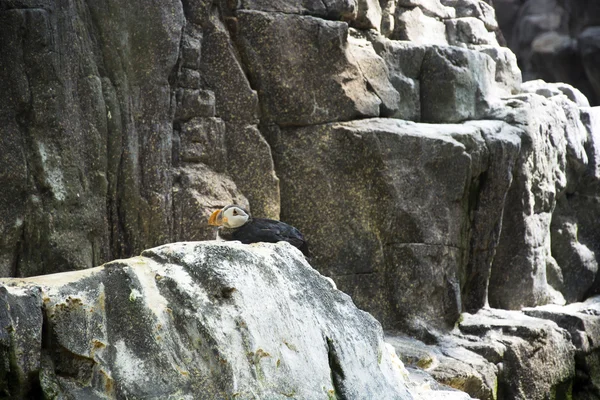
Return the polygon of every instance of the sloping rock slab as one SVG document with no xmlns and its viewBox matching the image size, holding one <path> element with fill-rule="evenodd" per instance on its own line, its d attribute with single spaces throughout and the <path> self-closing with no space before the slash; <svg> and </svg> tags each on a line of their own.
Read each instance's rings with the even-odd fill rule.
<svg viewBox="0 0 600 400">
<path fill-rule="evenodd" d="M 0 392 L 8 393 L 10 398 L 24 398 L 42 391 L 47 398 L 66 398 L 223 399 L 227 398 L 304 399 L 413 399 L 404 379 L 406 372 L 384 342 L 380 324 L 368 314 L 356 308 L 348 296 L 334 289 L 329 282 L 309 266 L 299 252 L 286 243 L 245 246 L 238 243 L 190 242 L 171 244 L 145 251 L 140 257 L 116 261 L 89 270 L 22 279 L 3 279 L 0 291 L 0 320 L 3 334 L 0 338 L 0 360 L 15 360 L 0 369 Z M 21 393 L 13 376 L 20 376 L 33 392 Z M 29 310 L 43 309 L 43 319 L 37 315 Z"/>
<path fill-rule="evenodd" d="M 597 313 L 599 300 L 594 302 L 580 303 L 576 306 L 527 309 L 526 313 L 537 316 L 531 317 L 522 312 L 493 309 L 483 309 L 475 314 L 463 314 L 456 328 L 449 334 L 432 333 L 427 344 L 392 331 L 386 332 L 385 341 L 392 345 L 410 372 L 412 380 L 417 381 L 412 375 L 420 375 L 422 380 L 429 380 L 433 389 L 440 383 L 466 392 L 473 397 L 486 400 L 503 399 L 540 400 L 544 399 L 593 398 L 596 382 L 593 377 L 597 370 L 598 353 L 597 349 L 598 315 L 583 315 L 583 309 L 592 314 Z M 572 336 L 576 333 L 588 347 L 572 345 Z"/>
</svg>

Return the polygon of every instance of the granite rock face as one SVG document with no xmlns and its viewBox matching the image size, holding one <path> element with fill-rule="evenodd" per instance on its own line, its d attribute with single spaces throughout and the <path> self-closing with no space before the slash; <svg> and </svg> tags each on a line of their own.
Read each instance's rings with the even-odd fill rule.
<svg viewBox="0 0 600 400">
<path fill-rule="evenodd" d="M 401 362 L 384 342 L 380 324 L 368 314 L 356 308 L 348 296 L 332 287 L 328 281 L 309 266 L 298 251 L 287 244 L 248 246 L 239 244 L 199 243 L 188 242 L 168 245 L 144 251 L 140 257 L 116 261 L 89 270 L 24 279 L 3 279 L 0 291 L 0 352 L 3 362 L 0 378 L 0 392 L 13 400 L 41 394 L 46 398 L 116 398 L 207 399 L 239 397 L 244 399 L 260 397 L 275 399 L 296 398 L 421 399 L 412 393 Z"/>
</svg>

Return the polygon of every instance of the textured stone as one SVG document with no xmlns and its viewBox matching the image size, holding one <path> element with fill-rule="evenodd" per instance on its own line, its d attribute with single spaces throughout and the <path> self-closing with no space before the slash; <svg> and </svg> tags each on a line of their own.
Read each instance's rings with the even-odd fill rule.
<svg viewBox="0 0 600 400">
<path fill-rule="evenodd" d="M 384 60 L 387 66 L 389 79 L 390 82 L 399 94 L 401 100 L 398 106 L 398 110 L 391 117 L 402 119 L 416 121 L 421 121 L 420 76 L 423 59 L 427 50 L 426 46 L 422 45 L 415 45 L 409 42 L 392 41 L 384 38 L 379 37 L 374 40 L 374 47 L 376 51 Z"/>
<path fill-rule="evenodd" d="M 512 51 L 516 54 L 525 81 L 540 79 L 550 82 L 565 82 L 581 90 L 593 105 L 599 104 L 600 98 L 596 82 L 598 59 L 589 56 L 589 52 L 584 50 L 586 41 L 584 31 L 591 33 L 600 25 L 600 3 L 593 0 L 530 0 L 525 2 L 513 0 L 495 0 L 494 4 L 500 26 Z M 592 34 L 589 41 L 591 52 L 597 54 L 597 35 Z"/>
<path fill-rule="evenodd" d="M 461 279 L 470 248 L 470 207 L 478 207 L 478 213 L 489 216 L 480 220 L 477 231 L 481 238 L 481 248 L 489 244 L 488 253 L 477 259 L 489 266 L 493 255 L 494 231 L 498 230 L 499 215 L 510 178 L 501 171 L 490 172 L 489 191 L 478 206 L 468 193 L 478 187 L 478 176 L 489 168 L 486 143 L 477 126 L 416 124 L 396 120 L 373 119 L 368 120 L 283 130 L 269 134 L 282 191 L 282 218 L 300 228 L 309 239 L 315 256 L 312 262 L 318 268 L 335 279 L 339 287 L 352 295 L 357 304 L 371 312 L 388 327 L 419 330 L 429 325 L 453 325 L 461 309 Z M 497 138 L 490 141 L 508 141 L 491 148 L 508 154 L 498 154 L 499 160 L 510 160 L 518 148 L 509 130 L 504 138 L 490 130 Z M 422 293 L 429 293 L 428 302 L 422 302 Z M 303 196 L 293 196 L 300 191 Z"/>
<path fill-rule="evenodd" d="M 474 51 L 452 47 L 433 46 L 428 48 L 423 60 L 420 83 L 421 95 L 421 121 L 439 123 L 444 122 L 448 123 L 459 122 L 470 119 L 481 119 L 486 116 L 490 107 L 490 98 L 494 90 L 495 85 L 494 81 L 495 67 L 493 60 L 487 55 Z"/>
<path fill-rule="evenodd" d="M 349 60 L 358 67 L 371 89 L 381 100 L 380 111 L 380 116 L 397 116 L 402 103 L 400 94 L 390 82 L 388 69 L 383 59 L 375 53 L 372 44 L 357 31 L 351 30 L 348 40 L 348 47 L 347 52 Z"/>
<path fill-rule="evenodd" d="M 227 168 L 228 173 L 241 191 L 247 197 L 252 214 L 258 217 L 264 218 L 279 219 L 280 207 L 280 201 L 279 180 L 276 176 L 270 147 L 256 126 L 227 123 L 227 129 L 226 142 L 228 159 Z"/>
<path fill-rule="evenodd" d="M 600 35 L 600 26 L 586 28 L 577 38 L 577 42 L 579 53 L 580 54 L 587 78 L 594 91 L 595 96 L 593 96 L 595 105 L 600 104 L 600 73 L 599 69 L 600 57 L 600 47 L 599 43 Z"/>
<path fill-rule="evenodd" d="M 44 353 L 44 363 L 32 363 L 30 372 L 40 374 L 42 380 L 33 387 L 48 397 L 143 398 L 158 396 L 165 399 L 184 398 L 256 397 L 281 399 L 293 396 L 300 398 L 325 398 L 337 396 L 347 398 L 416 399 L 409 390 L 402 365 L 384 341 L 381 326 L 373 317 L 356 308 L 348 296 L 332 288 L 329 282 L 309 266 L 298 251 L 285 243 L 252 245 L 210 242 L 172 244 L 144 251 L 140 257 L 117 261 L 85 271 L 31 278 L 26 281 L 3 279 L 4 299 L 8 289 L 11 304 L 38 308 L 38 316 L 15 326 L 16 337 L 24 339 L 13 343 L 14 351 L 25 349 Z M 44 331 L 42 327 L 40 296 L 18 298 L 39 289 L 43 292 Z M 27 336 L 30 321 L 36 335 Z M 26 310 L 12 310 L 13 318 Z M 12 321 L 4 313 L 1 323 Z"/>
<path fill-rule="evenodd" d="M 215 239 L 216 235 L 214 228 L 208 225 L 208 219 L 214 210 L 229 204 L 238 204 L 244 207 L 249 207 L 248 201 L 228 175 L 215 171 L 203 164 L 191 164 L 174 169 L 173 204 L 173 239 L 177 241 Z"/>
<path fill-rule="evenodd" d="M 382 19 L 382 12 L 380 4 L 378 0 L 358 0 L 358 9 L 357 18 L 352 23 L 353 26 L 360 29 L 374 29 L 379 30 L 381 25 Z"/>
<path fill-rule="evenodd" d="M 238 3 L 237 9 L 242 10 L 250 10 L 270 12 L 280 12 L 288 14 L 311 15 L 336 20 L 352 20 L 356 18 L 357 14 L 361 8 L 363 0 L 243 0 Z"/>
<path fill-rule="evenodd" d="M 446 32 L 445 24 L 434 17 L 425 15 L 420 7 L 416 7 L 411 9 L 407 8 L 396 8 L 396 17 L 393 31 L 391 38 L 397 40 L 405 40 L 410 41 L 416 44 L 428 44 L 447 45 Z"/>
<path fill-rule="evenodd" d="M 348 40 L 348 27 L 346 23 L 329 21 L 308 17 L 243 11 L 238 13 L 239 25 L 239 41 L 252 79 L 256 84 L 261 102 L 264 121 L 276 123 L 281 126 L 305 125 L 370 116 L 378 116 L 381 101 L 377 95 L 368 89 L 359 67 L 351 62 L 346 52 Z M 302 35 L 297 35 L 298 30 L 306 33 Z M 286 37 L 287 41 L 282 41 L 280 37 Z"/>
<path fill-rule="evenodd" d="M 462 18 L 449 19 L 445 21 L 448 43 L 453 46 L 470 47 L 477 45 L 486 45 L 499 46 L 493 33 L 487 31 L 484 22 L 479 19 L 472 17 L 464 17 Z"/>
<path fill-rule="evenodd" d="M 452 7 L 455 11 L 456 18 L 474 17 L 482 21 L 489 32 L 498 29 L 494 8 L 484 1 L 478 0 L 441 0 L 441 3 L 445 6 Z"/>
<path fill-rule="evenodd" d="M 227 121 L 242 123 L 257 123 L 259 115 L 259 109 L 257 93 L 251 86 L 244 72 L 228 33 L 228 31 L 220 20 L 217 14 L 213 13 L 209 20 L 208 26 L 203 36 L 202 46 L 204 55 L 201 59 L 200 70 L 207 87 L 215 93 L 215 109 L 216 115 Z"/>
<path fill-rule="evenodd" d="M 455 18 L 455 9 L 451 7 L 446 7 L 438 0 L 397 0 L 397 6 L 405 8 L 413 8 L 417 7 L 426 15 L 435 18 L 440 19 Z"/>
<path fill-rule="evenodd" d="M 184 18 L 180 2 L 165 1 L 160 4 L 132 1 L 124 5 L 113 1 L 90 4 L 84 13 L 72 3 L 43 1 L 34 8 L 12 9 L 19 4 L 5 4 L 0 15 L 0 34 L 3 52 L 0 63 L 1 91 L 10 95 L 0 108 L 3 147 L 0 171 L 4 171 L 2 185 L 11 188 L 12 203 L 2 202 L 2 225 L 6 225 L 6 246 L 2 246 L 2 271 L 15 275 L 31 275 L 54 271 L 87 268 L 135 249 L 142 243 L 159 243 L 169 231 L 171 206 L 169 197 L 162 194 L 170 190 L 170 166 L 172 121 L 169 77 L 177 62 Z M 114 18 L 113 9 L 118 9 L 122 17 Z M 88 20 L 96 21 L 93 29 Z"/>
<path fill-rule="evenodd" d="M 567 194 L 585 172 L 585 166 L 589 161 L 585 148 L 589 136 L 581 121 L 577 107 L 564 96 L 545 99 L 536 95 L 524 95 L 510 100 L 512 109 L 511 113 L 498 117 L 522 126 L 520 154 L 516 164 L 513 183 L 508 195 L 503 220 L 503 232 L 511 232 L 501 235 L 494 262 L 503 267 L 492 269 L 490 284 L 490 306 L 515 309 L 525 306 L 531 306 L 564 301 L 547 284 L 545 265 L 551 266 L 554 261 L 551 255 L 550 225 L 555 207 L 563 208 L 562 215 L 572 215 Z"/>
<path fill-rule="evenodd" d="M 215 97 L 212 91 L 201 90 L 179 89 L 177 92 L 177 111 L 174 117 L 179 121 L 186 121 L 192 118 L 199 117 L 215 117 Z"/>
<path fill-rule="evenodd" d="M 33 398 L 37 394 L 35 390 L 39 384 L 37 374 L 40 369 L 42 338 L 42 297 L 38 288 L 8 288 L 1 285 L 0 290 L 0 391 L 2 397 L 16 400 Z"/>
<path fill-rule="evenodd" d="M 486 46 L 481 46 L 476 49 L 490 56 L 496 64 L 495 85 L 496 90 L 495 95 L 499 97 L 516 94 L 522 91 L 522 77 L 521 72 L 518 66 L 516 57 L 512 51 L 504 47 Z"/>
<path fill-rule="evenodd" d="M 571 392 L 571 380 L 575 374 L 575 366 L 574 347 L 571 343 L 567 331 L 557 326 L 555 322 L 528 317 L 519 312 L 495 310 L 482 310 L 474 315 L 465 314 L 458 326 L 462 334 L 472 342 L 479 339 L 485 342 L 497 342 L 502 344 L 504 348 L 499 364 L 498 387 L 499 398 L 526 400 L 553 398 L 568 398 Z"/>
</svg>

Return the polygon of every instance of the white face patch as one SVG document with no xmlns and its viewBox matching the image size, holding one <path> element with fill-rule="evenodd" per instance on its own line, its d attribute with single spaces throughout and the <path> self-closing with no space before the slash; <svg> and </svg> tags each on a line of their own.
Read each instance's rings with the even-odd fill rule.
<svg viewBox="0 0 600 400">
<path fill-rule="evenodd" d="M 237 207 L 230 207 L 223 212 L 223 225 L 227 228 L 236 228 L 240 227 L 246 223 L 249 219 L 249 215 L 243 210 Z"/>
</svg>

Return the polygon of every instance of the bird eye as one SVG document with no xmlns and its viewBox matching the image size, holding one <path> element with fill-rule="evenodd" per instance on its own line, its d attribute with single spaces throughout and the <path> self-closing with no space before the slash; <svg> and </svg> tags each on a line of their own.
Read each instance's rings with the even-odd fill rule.
<svg viewBox="0 0 600 400">
<path fill-rule="evenodd" d="M 233 210 L 233 214 L 234 216 L 237 215 L 238 215 L 238 214 L 237 210 Z"/>
</svg>

